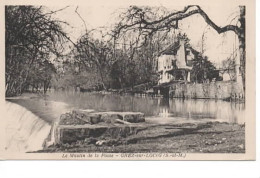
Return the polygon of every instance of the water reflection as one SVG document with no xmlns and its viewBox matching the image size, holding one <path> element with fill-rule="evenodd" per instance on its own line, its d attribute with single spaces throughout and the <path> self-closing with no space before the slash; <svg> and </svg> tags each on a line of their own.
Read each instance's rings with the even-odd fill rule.
<svg viewBox="0 0 260 178">
<path fill-rule="evenodd" d="M 159 115 L 166 118 L 169 117 L 179 117 L 187 120 L 191 119 L 192 120 L 199 120 L 204 119 L 221 121 L 221 122 L 244 123 L 244 113 L 245 107 L 244 103 L 233 103 L 217 100 L 203 100 L 201 99 L 193 100 L 171 99 L 161 99 L 164 101 L 159 105 L 160 111 Z"/>
<path fill-rule="evenodd" d="M 152 117 L 172 119 L 176 119 L 177 118 L 185 120 L 216 120 L 225 122 L 244 123 L 245 109 L 244 103 L 234 103 L 218 100 L 206 100 L 202 99 L 192 100 L 174 99 L 156 98 L 144 97 L 122 96 L 114 94 L 87 93 L 66 92 L 54 92 L 49 94 L 49 99 L 54 101 L 63 102 L 67 104 L 72 108 L 89 109 L 93 109 L 99 111 L 130 111 L 143 112 L 147 116 Z"/>
</svg>

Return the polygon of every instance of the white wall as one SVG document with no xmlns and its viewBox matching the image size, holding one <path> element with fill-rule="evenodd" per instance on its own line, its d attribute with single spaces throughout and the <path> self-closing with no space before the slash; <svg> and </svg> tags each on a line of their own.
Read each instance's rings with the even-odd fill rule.
<svg viewBox="0 0 260 178">
<path fill-rule="evenodd" d="M 173 68 L 172 63 L 172 62 L 174 58 L 174 56 L 172 55 L 161 55 L 158 59 L 158 71 L 163 71 L 160 74 L 159 84 L 169 82 L 172 78 L 172 76 L 165 71 L 170 70 Z"/>
</svg>

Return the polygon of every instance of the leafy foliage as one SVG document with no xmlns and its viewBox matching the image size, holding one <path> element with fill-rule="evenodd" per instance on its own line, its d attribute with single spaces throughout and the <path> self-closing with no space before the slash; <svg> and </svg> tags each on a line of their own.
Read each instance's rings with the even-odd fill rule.
<svg viewBox="0 0 260 178">
<path fill-rule="evenodd" d="M 203 57 L 202 55 L 198 54 L 195 57 L 194 61 L 193 59 L 193 67 L 191 73 L 191 81 L 198 83 L 203 83 L 207 80 L 211 81 L 214 77 L 215 78 L 219 76 L 215 74 L 215 71 L 216 69 L 212 62 L 209 61 L 207 56 Z"/>
</svg>

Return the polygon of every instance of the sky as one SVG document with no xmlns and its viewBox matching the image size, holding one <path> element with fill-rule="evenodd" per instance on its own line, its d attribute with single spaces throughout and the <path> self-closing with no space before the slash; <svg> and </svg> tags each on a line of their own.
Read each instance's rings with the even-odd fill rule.
<svg viewBox="0 0 260 178">
<path fill-rule="evenodd" d="M 219 66 L 223 60 L 224 60 L 232 54 L 234 49 L 237 49 L 238 45 L 238 40 L 234 32 L 227 32 L 222 34 L 218 34 L 215 30 L 208 26 L 200 15 L 194 15 L 179 22 L 180 32 L 188 34 L 186 35 L 190 38 L 190 42 L 193 48 L 199 51 L 201 50 L 201 44 L 203 31 L 205 34 L 205 51 L 204 55 L 208 56 L 210 61 L 214 63 Z M 106 5 L 78 6 L 69 6 L 63 10 L 55 14 L 54 17 L 61 20 L 68 22 L 73 28 L 70 27 L 65 29 L 73 41 L 75 41 L 85 32 L 85 28 L 84 23 L 82 19 L 84 19 L 88 30 L 94 29 L 102 27 L 109 27 L 116 23 L 117 15 L 124 10 L 130 6 L 117 6 L 115 5 L 111 6 L 106 4 Z M 232 25 L 237 23 L 237 17 L 233 22 L 232 19 L 238 16 L 239 7 L 233 6 L 210 6 L 204 7 L 200 7 L 206 12 L 213 22 L 220 26 L 224 26 L 230 24 L 232 20 Z M 166 6 L 170 10 L 181 10 L 185 7 L 181 6 Z M 66 7 L 65 5 L 63 6 L 47 7 L 47 10 L 55 10 L 60 9 Z M 81 17 L 75 12 L 76 8 Z"/>
</svg>

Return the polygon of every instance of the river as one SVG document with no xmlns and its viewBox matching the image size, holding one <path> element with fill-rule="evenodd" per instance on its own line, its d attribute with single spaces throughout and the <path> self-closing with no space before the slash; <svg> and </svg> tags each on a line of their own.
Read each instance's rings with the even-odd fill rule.
<svg viewBox="0 0 260 178">
<path fill-rule="evenodd" d="M 196 121 L 216 121 L 234 123 L 245 123 L 245 108 L 244 103 L 237 103 L 224 101 L 220 100 L 190 99 L 185 100 L 176 98 L 174 99 L 128 96 L 130 95 L 123 96 L 116 94 L 111 94 L 72 92 L 57 92 L 53 91 L 48 93 L 44 99 L 40 98 L 20 99 L 14 100 L 14 102 L 25 107 L 48 122 L 52 122 L 62 114 L 73 109 L 92 109 L 98 111 L 130 111 L 143 112 L 148 119 L 155 120 L 158 122 Z"/>
<path fill-rule="evenodd" d="M 6 125 L 6 150 L 11 151 L 27 152 L 42 149 L 45 138 L 49 135 L 51 128 L 51 124 L 62 114 L 70 111 L 74 109 L 89 109 L 97 111 L 129 111 L 144 112 L 147 122 L 162 124 L 171 123 L 196 122 L 202 122 L 215 121 L 241 124 L 245 122 L 245 107 L 243 103 L 235 103 L 218 100 L 207 100 L 203 99 L 191 100 L 158 98 L 146 97 L 123 96 L 115 94 L 87 93 L 73 92 L 57 92 L 53 91 L 48 93 L 43 97 L 38 97 L 30 94 L 26 97 L 9 98 L 6 102 L 8 119 Z"/>
</svg>

